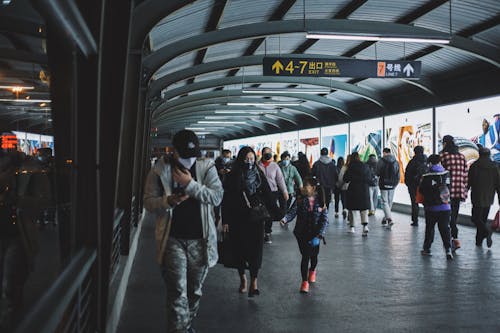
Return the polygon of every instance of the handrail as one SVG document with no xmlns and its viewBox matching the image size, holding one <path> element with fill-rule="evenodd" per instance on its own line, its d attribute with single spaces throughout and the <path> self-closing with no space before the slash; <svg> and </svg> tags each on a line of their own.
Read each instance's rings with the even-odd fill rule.
<svg viewBox="0 0 500 333">
<path fill-rule="evenodd" d="M 84 248 L 80 250 L 69 264 L 67 268 L 61 273 L 54 283 L 34 307 L 15 331 L 17 333 L 48 332 L 54 332 L 62 321 L 64 314 L 82 283 L 87 276 L 96 259 L 96 250 Z"/>
</svg>

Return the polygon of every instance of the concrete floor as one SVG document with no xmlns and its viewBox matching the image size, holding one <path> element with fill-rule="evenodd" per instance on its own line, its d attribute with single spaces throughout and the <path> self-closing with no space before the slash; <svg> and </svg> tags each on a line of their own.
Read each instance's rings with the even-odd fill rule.
<svg viewBox="0 0 500 333">
<path fill-rule="evenodd" d="M 500 321 L 498 313 L 500 294 L 500 239 L 493 238 L 493 248 L 476 248 L 474 243 L 475 229 L 460 226 L 461 247 L 451 263 L 446 260 L 437 228 L 432 257 L 420 256 L 425 227 L 422 220 L 419 228 L 411 227 L 408 215 L 394 214 L 396 224 L 391 232 L 380 225 L 382 213 L 378 211 L 376 217 L 370 217 L 370 233 L 367 239 L 362 238 L 359 225 L 354 235 L 346 233 L 349 227 L 340 219 L 331 218 L 326 245 L 320 248 L 317 283 L 312 286 L 309 295 L 300 294 L 300 256 L 292 230 L 284 230 L 274 225 L 273 244 L 265 246 L 263 267 L 258 279 L 261 295 L 252 299 L 238 293 L 239 280 L 236 271 L 227 269 L 219 265 L 211 269 L 204 286 L 204 292 L 198 317 L 193 324 L 198 332 L 443 332 L 500 332 Z M 118 333 L 137 332 L 166 332 L 165 307 L 165 288 L 154 260 L 154 238 L 152 225 L 144 225 L 118 329 Z"/>
</svg>

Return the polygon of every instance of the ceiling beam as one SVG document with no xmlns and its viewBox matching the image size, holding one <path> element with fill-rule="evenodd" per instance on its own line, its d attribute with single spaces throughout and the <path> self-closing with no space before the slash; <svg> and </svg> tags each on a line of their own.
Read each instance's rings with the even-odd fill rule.
<svg viewBox="0 0 500 333">
<path fill-rule="evenodd" d="M 47 64 L 48 59 L 46 54 L 36 53 L 13 49 L 7 48 L 0 48 L 0 59 L 12 60 L 17 61 L 34 63 L 41 64 Z"/>
</svg>

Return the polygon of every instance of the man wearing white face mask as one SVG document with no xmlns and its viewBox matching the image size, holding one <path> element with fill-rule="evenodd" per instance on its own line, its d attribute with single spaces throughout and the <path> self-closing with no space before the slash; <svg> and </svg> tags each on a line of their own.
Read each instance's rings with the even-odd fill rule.
<svg viewBox="0 0 500 333">
<path fill-rule="evenodd" d="M 145 209 L 157 214 L 156 229 L 157 257 L 167 289 L 167 320 L 168 332 L 194 332 L 192 322 L 198 311 L 202 285 L 210 267 L 214 266 L 218 259 L 213 208 L 220 204 L 223 196 L 223 188 L 213 161 L 196 157 L 200 155 L 199 140 L 193 131 L 183 130 L 175 134 L 173 140 L 174 152 L 173 157 L 160 159 L 151 170 L 147 178 L 144 196 Z"/>
</svg>

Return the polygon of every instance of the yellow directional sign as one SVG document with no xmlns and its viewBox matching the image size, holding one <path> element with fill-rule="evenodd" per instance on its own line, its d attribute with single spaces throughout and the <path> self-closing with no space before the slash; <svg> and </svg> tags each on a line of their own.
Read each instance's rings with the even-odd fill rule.
<svg viewBox="0 0 500 333">
<path fill-rule="evenodd" d="M 279 74 L 284 68 L 283 64 L 278 60 L 272 65 L 272 70 L 275 71 L 276 74 Z"/>
</svg>

